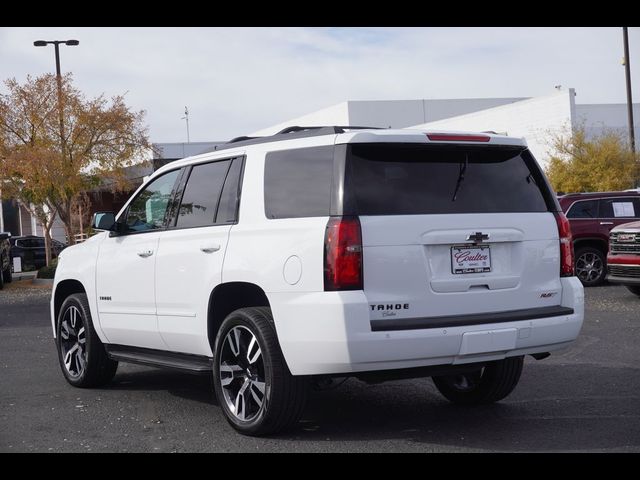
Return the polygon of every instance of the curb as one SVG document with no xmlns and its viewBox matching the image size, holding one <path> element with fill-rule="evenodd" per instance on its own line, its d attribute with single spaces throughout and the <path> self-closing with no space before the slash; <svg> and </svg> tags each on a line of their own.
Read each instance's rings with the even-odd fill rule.
<svg viewBox="0 0 640 480">
<path fill-rule="evenodd" d="M 35 285 L 47 285 L 52 286 L 54 281 L 53 279 L 44 279 L 34 278 L 31 283 Z"/>
</svg>

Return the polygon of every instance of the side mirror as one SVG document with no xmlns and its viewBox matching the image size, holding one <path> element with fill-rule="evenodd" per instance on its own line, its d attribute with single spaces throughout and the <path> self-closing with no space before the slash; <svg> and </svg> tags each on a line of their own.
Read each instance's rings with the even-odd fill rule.
<svg viewBox="0 0 640 480">
<path fill-rule="evenodd" d="M 97 212 L 94 213 L 91 225 L 95 230 L 108 231 L 114 230 L 116 223 L 115 218 L 115 214 L 112 212 Z"/>
</svg>

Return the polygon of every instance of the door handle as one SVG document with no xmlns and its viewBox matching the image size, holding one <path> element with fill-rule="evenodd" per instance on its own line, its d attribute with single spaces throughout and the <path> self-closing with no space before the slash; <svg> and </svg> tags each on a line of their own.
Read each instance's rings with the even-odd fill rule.
<svg viewBox="0 0 640 480">
<path fill-rule="evenodd" d="M 611 222 L 600 222 L 600 225 L 612 225 L 615 223 Z"/>
<path fill-rule="evenodd" d="M 149 249 L 150 250 L 146 250 L 137 252 L 137 255 L 143 258 L 146 258 L 151 256 L 152 254 L 153 256 L 153 250 Z"/>
<path fill-rule="evenodd" d="M 212 253 L 217 251 L 220 250 L 221 246 L 216 244 L 215 245 L 211 245 L 201 246 L 200 249 L 202 252 L 207 253 Z"/>
</svg>

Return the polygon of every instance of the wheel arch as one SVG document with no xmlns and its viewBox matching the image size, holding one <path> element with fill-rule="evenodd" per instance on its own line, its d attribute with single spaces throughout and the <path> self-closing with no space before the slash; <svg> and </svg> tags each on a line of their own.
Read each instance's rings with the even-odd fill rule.
<svg viewBox="0 0 640 480">
<path fill-rule="evenodd" d="M 72 294 L 81 293 L 87 294 L 84 286 L 80 281 L 73 279 L 67 279 L 59 282 L 56 287 L 54 295 L 53 309 L 54 307 L 53 315 L 54 331 L 55 333 L 55 322 L 56 322 L 62 305 L 66 298 Z"/>
<path fill-rule="evenodd" d="M 598 238 L 580 238 L 575 240 L 574 241 L 574 250 L 576 251 L 581 248 L 589 247 L 594 248 L 599 250 L 606 256 L 608 249 L 608 242 L 602 239 Z"/>
<path fill-rule="evenodd" d="M 210 295 L 208 307 L 207 335 L 212 351 L 214 350 L 215 338 L 222 323 L 227 316 L 232 312 L 240 308 L 265 306 L 270 308 L 271 305 L 266 294 L 262 288 L 254 283 L 246 282 L 228 282 L 216 286 Z"/>
</svg>

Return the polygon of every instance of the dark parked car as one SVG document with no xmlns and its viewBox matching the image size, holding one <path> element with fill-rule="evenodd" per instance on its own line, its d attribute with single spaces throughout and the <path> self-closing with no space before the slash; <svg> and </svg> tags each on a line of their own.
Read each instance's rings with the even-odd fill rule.
<svg viewBox="0 0 640 480">
<path fill-rule="evenodd" d="M 23 270 L 38 269 L 46 265 L 45 239 L 42 237 L 29 235 L 25 236 L 13 237 L 10 239 L 11 243 L 11 258 L 20 257 Z M 54 259 L 67 246 L 56 240 L 52 240 L 52 255 Z"/>
<path fill-rule="evenodd" d="M 606 261 L 609 248 L 609 235 L 611 230 L 618 225 L 640 219 L 640 192 L 636 191 L 585 193 L 572 193 L 557 197 L 560 204 L 570 222 L 575 250 L 575 271 L 584 286 L 593 286 L 602 283 L 605 279 L 607 272 L 607 266 Z"/>
<path fill-rule="evenodd" d="M 10 240 L 11 234 L 4 232 L 0 232 L 0 290 L 4 287 L 4 283 L 10 283 L 12 279 L 11 268 L 11 247 Z"/>
</svg>

